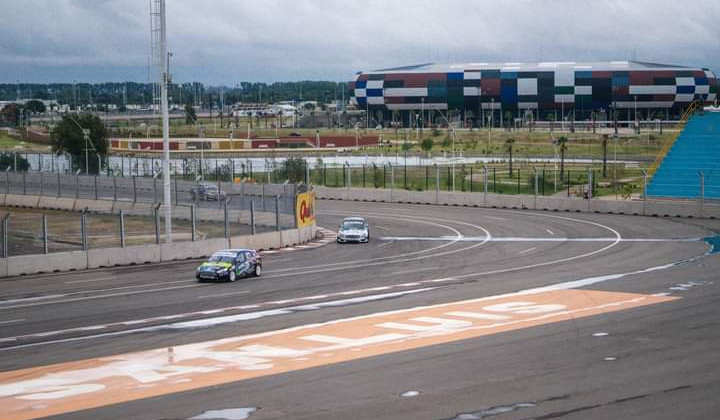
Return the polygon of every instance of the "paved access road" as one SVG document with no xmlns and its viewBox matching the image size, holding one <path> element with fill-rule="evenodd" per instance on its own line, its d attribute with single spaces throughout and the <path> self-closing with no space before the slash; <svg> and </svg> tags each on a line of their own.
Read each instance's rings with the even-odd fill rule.
<svg viewBox="0 0 720 420">
<path fill-rule="evenodd" d="M 702 239 L 720 228 L 720 221 L 708 221 L 410 205 L 319 201 L 319 225 L 332 229 L 348 214 L 369 217 L 372 238 L 369 244 L 327 245 L 265 254 L 263 277 L 229 284 L 197 284 L 194 279 L 194 261 L 7 279 L 0 282 L 0 418 L 11 420 L 51 416 L 58 419 L 276 419 L 608 419 L 710 419 L 720 414 L 720 377 L 717 366 L 719 308 L 717 274 L 720 262 Z"/>
</svg>

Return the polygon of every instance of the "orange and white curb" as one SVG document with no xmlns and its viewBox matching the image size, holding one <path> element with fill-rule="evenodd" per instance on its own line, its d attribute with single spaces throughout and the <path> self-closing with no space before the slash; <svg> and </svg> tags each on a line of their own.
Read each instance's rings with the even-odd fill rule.
<svg viewBox="0 0 720 420">
<path fill-rule="evenodd" d="M 4 420 L 27 420 L 233 382 L 457 341 L 671 301 L 678 298 L 654 295 L 573 289 L 509 294 L 379 313 L 261 333 L 170 347 L 4 372 L 0 372 L 0 400 Z"/>
</svg>

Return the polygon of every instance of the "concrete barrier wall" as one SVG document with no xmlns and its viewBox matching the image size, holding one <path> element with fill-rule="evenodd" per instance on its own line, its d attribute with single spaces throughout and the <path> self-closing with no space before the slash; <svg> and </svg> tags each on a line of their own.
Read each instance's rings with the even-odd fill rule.
<svg viewBox="0 0 720 420">
<path fill-rule="evenodd" d="M 412 191 L 404 190 L 316 187 L 315 191 L 318 199 L 378 202 L 395 202 L 463 206 L 521 209 L 574 212 L 640 215 L 668 217 L 709 218 L 720 219 L 720 204 L 705 204 L 689 201 L 660 201 L 652 200 L 642 201 L 586 199 L 526 195 L 510 195 L 432 191 Z"/>
<path fill-rule="evenodd" d="M 111 267 L 118 265 L 125 265 L 161 262 L 161 245 L 144 245 L 142 246 L 133 246 L 122 248 L 110 248 L 90 249 L 87 253 L 87 268 Z"/>
<path fill-rule="evenodd" d="M 299 229 L 265 232 L 254 235 L 235 236 L 229 239 L 223 238 L 192 242 L 177 242 L 168 244 L 133 246 L 121 248 L 110 248 L 92 249 L 88 251 L 73 251 L 34 255 L 14 256 L 4 259 L 0 258 L 0 277 L 16 276 L 46 272 L 53 272 L 149 263 L 200 258 L 206 257 L 218 250 L 228 248 L 247 248 L 259 250 L 275 249 L 307 242 L 315 238 L 317 233 L 315 225 Z"/>
<path fill-rule="evenodd" d="M 86 269 L 88 260 L 87 253 L 83 251 L 71 251 L 67 252 L 54 253 L 43 255 L 36 255 L 14 256 L 0 260 L 4 260 L 7 266 L 7 271 L 6 276 L 16 276 L 26 274 Z"/>
</svg>

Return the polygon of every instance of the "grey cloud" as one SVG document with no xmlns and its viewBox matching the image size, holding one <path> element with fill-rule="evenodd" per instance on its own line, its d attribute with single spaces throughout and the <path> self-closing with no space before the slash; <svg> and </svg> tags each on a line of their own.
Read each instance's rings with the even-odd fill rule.
<svg viewBox="0 0 720 420">
<path fill-rule="evenodd" d="M 684 2 L 665 0 L 606 1 L 570 0 L 481 0 L 369 0 L 362 2 L 319 0 L 216 0 L 210 1 L 168 0 L 168 37 L 177 81 L 199 80 L 204 82 L 233 84 L 242 81 L 263 81 L 313 79 L 348 80 L 359 70 L 432 61 L 511 61 L 552 60 L 588 60 L 629 59 L 634 49 L 638 59 L 698 66 L 720 67 L 720 45 L 717 19 L 720 15 L 720 1 Z M 136 78 L 148 61 L 148 0 L 0 0 L 0 7 L 10 19 L 0 28 L 0 61 L 6 69 L 0 76 L 0 83 L 31 76 L 53 82 L 54 77 L 68 77 L 76 67 L 97 68 L 97 75 L 120 75 L 125 67 L 128 79 Z"/>
</svg>

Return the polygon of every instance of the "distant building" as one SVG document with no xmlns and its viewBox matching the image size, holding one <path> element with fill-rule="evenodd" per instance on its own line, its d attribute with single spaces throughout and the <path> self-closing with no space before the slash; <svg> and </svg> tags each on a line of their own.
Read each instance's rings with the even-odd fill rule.
<svg viewBox="0 0 720 420">
<path fill-rule="evenodd" d="M 615 108 L 620 119 L 677 118 L 695 99 L 709 104 L 714 102 L 718 93 L 718 84 L 715 74 L 708 69 L 630 61 L 606 62 L 473 63 L 445 65 L 429 64 L 360 72 L 351 86 L 354 94 L 352 100 L 359 109 L 370 111 L 371 118 L 384 122 L 399 117 L 405 121 L 423 114 L 425 122 L 438 118 L 431 110 L 459 112 L 467 119 L 498 122 L 509 115 L 517 119 L 529 115 L 536 119 L 590 119 L 595 112 L 610 115 Z"/>
</svg>

